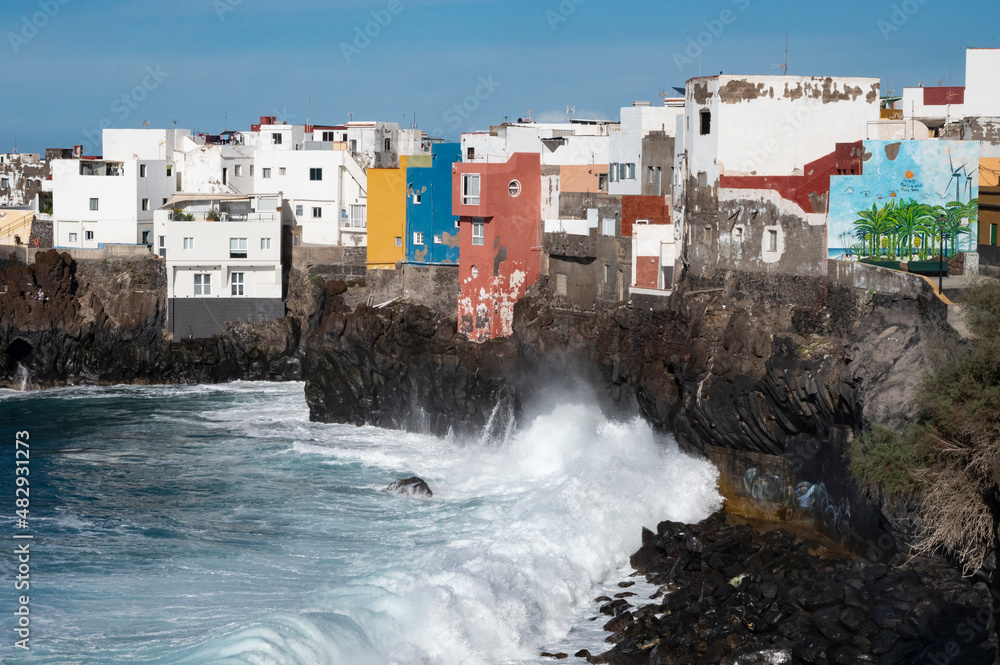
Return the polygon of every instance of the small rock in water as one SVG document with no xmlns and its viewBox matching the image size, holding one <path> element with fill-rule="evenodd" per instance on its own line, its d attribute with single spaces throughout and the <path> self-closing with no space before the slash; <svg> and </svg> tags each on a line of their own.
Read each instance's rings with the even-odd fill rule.
<svg viewBox="0 0 1000 665">
<path fill-rule="evenodd" d="M 399 480 L 393 483 L 383 490 L 384 492 L 395 493 L 411 496 L 421 496 L 429 498 L 433 497 L 433 493 L 425 481 L 417 477 L 407 479 Z"/>
</svg>

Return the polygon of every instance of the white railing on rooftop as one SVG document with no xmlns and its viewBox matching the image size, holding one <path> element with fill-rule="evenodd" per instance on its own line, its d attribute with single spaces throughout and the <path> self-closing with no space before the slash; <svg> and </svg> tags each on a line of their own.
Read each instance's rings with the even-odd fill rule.
<svg viewBox="0 0 1000 665">
<path fill-rule="evenodd" d="M 209 219 L 211 213 L 179 213 L 171 211 L 168 217 L 169 221 L 215 222 L 273 222 L 278 220 L 278 213 L 227 213 L 223 212 L 212 215 L 213 219 Z"/>
</svg>

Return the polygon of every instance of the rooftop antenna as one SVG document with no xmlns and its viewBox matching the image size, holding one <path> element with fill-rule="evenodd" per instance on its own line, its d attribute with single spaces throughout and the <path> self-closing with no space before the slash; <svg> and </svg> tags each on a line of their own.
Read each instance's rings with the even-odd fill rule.
<svg viewBox="0 0 1000 665">
<path fill-rule="evenodd" d="M 535 111 L 534 109 L 528 109 L 527 111 L 528 121 L 530 122 L 534 122 L 533 117 L 533 115 Z"/>
<path fill-rule="evenodd" d="M 18 154 L 17 141 L 17 139 L 15 139 L 14 144 L 13 154 Z"/>
<path fill-rule="evenodd" d="M 307 125 L 311 125 L 311 94 L 308 98 L 308 102 Z"/>
<path fill-rule="evenodd" d="M 788 33 L 786 33 L 786 39 L 785 58 L 783 64 L 776 65 L 772 65 L 772 69 L 773 68 L 783 69 L 782 75 L 788 75 L 788 56 L 789 48 Z"/>
</svg>

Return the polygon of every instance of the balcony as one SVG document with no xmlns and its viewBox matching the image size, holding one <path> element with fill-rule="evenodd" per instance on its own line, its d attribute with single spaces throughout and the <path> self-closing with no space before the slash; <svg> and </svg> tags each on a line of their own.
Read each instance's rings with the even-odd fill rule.
<svg viewBox="0 0 1000 665">
<path fill-rule="evenodd" d="M 80 161 L 80 176 L 124 176 L 124 164 L 119 162 Z"/>
<path fill-rule="evenodd" d="M 278 213 L 229 213 L 225 212 L 205 213 L 187 213 L 180 211 L 172 211 L 168 214 L 167 221 L 184 222 L 275 222 L 279 220 Z"/>
</svg>

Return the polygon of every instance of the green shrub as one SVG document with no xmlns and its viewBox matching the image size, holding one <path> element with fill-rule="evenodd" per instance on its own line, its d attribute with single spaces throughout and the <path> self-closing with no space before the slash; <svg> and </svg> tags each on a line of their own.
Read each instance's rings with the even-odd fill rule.
<svg viewBox="0 0 1000 665">
<path fill-rule="evenodd" d="M 870 495 L 894 499 L 913 495 L 919 490 L 932 459 L 933 448 L 928 439 L 926 430 L 919 426 L 911 426 L 904 433 L 883 427 L 878 427 L 856 439 L 848 449 L 848 460 L 852 474 Z"/>
</svg>

